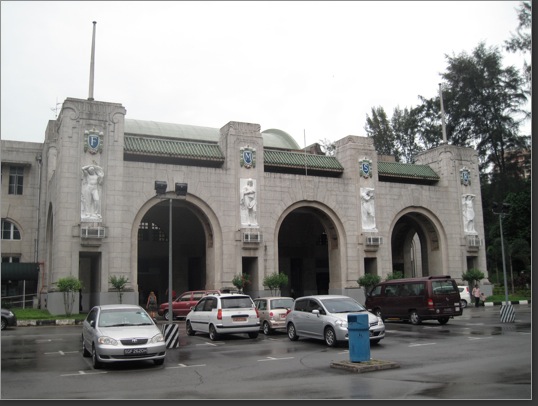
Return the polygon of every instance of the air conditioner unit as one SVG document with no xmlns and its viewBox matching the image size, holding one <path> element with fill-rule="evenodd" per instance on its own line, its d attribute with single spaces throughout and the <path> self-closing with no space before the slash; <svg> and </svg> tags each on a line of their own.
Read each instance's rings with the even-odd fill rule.
<svg viewBox="0 0 538 406">
<path fill-rule="evenodd" d="M 381 237 L 366 237 L 366 245 L 373 246 L 378 246 L 382 244 L 383 242 L 383 238 Z"/>
<path fill-rule="evenodd" d="M 467 246 L 470 247 L 479 247 L 483 244 L 482 243 L 481 239 L 478 236 L 474 235 L 470 235 L 472 236 L 467 236 Z"/>
<path fill-rule="evenodd" d="M 258 232 L 244 232 L 243 235 L 243 242 L 248 243 L 260 243 L 262 239 L 262 237 L 260 233 Z"/>
<path fill-rule="evenodd" d="M 103 227 L 82 227 L 81 229 L 81 233 L 80 237 L 85 239 L 90 238 L 98 238 L 100 239 L 105 238 L 105 228 Z"/>
</svg>

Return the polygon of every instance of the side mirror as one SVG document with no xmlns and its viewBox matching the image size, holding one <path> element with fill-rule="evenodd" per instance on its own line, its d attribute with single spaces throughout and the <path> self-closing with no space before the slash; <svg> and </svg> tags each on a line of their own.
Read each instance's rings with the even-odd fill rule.
<svg viewBox="0 0 538 406">
<path fill-rule="evenodd" d="M 318 316 L 319 316 L 320 312 L 318 309 L 314 309 L 316 310 L 312 310 L 312 314 L 314 314 Z"/>
<path fill-rule="evenodd" d="M 95 325 L 95 320 L 91 320 L 90 322 L 90 326 L 93 328 Z"/>
</svg>

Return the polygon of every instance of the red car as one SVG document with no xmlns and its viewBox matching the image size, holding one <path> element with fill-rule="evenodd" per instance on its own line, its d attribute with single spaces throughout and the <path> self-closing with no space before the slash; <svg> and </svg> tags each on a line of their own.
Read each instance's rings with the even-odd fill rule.
<svg viewBox="0 0 538 406">
<path fill-rule="evenodd" d="M 174 318 L 185 317 L 191 311 L 191 307 L 195 306 L 202 297 L 208 294 L 217 293 L 221 292 L 218 290 L 196 290 L 194 291 L 189 291 L 185 292 L 179 296 L 172 302 Z M 164 316 L 165 320 L 169 320 L 169 311 L 168 309 L 169 305 L 168 301 L 160 305 L 158 312 L 159 316 Z"/>
</svg>

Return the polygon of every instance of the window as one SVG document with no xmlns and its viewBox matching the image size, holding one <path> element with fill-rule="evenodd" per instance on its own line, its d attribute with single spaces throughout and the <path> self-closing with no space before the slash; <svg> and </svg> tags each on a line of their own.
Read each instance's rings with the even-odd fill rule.
<svg viewBox="0 0 538 406">
<path fill-rule="evenodd" d="M 9 181 L 9 185 L 8 194 L 17 195 L 23 195 L 23 176 L 24 168 L 20 166 L 11 166 L 10 168 Z"/>
<path fill-rule="evenodd" d="M 20 257 L 16 256 L 2 256 L 2 258 L 1 262 L 4 263 L 20 263 Z"/>
<path fill-rule="evenodd" d="M 1 225 L 2 233 L 1 239 L 4 240 L 20 240 L 21 238 L 20 233 L 18 229 L 14 224 L 7 220 L 2 219 Z"/>
<path fill-rule="evenodd" d="M 168 240 L 167 236 L 157 225 L 153 223 L 141 222 L 139 227 L 138 236 L 138 241 L 152 241 L 167 242 Z"/>
</svg>

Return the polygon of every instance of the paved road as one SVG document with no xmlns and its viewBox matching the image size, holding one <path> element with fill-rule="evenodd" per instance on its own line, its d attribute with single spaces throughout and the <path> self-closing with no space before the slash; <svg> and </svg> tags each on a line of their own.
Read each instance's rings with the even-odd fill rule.
<svg viewBox="0 0 538 406">
<path fill-rule="evenodd" d="M 349 359 L 348 347 L 328 348 L 321 342 L 303 339 L 292 343 L 284 333 L 250 339 L 245 335 L 230 336 L 218 342 L 211 342 L 207 335 L 185 336 L 183 322 L 179 322 L 181 335 L 179 349 L 170 349 L 163 367 L 149 362 L 116 365 L 100 370 L 93 370 L 90 360 L 81 356 L 80 326 L 19 327 L 2 331 L 2 400 L 13 399 L 399 399 L 532 399 L 531 343 L 531 305 L 517 305 L 515 323 L 500 323 L 499 307 L 465 309 L 463 315 L 442 326 L 434 321 L 415 326 L 401 322 L 387 322 L 387 336 L 379 345 L 371 347 L 371 358 L 396 362 L 401 368 L 359 374 L 333 368 L 330 363 Z"/>
</svg>

